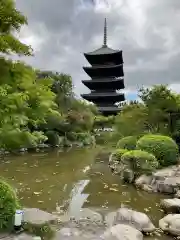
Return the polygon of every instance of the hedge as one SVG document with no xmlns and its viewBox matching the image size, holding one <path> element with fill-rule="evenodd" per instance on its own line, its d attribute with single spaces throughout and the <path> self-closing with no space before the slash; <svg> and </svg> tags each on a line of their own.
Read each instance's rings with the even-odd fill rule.
<svg viewBox="0 0 180 240">
<path fill-rule="evenodd" d="M 117 148 L 132 150 L 134 150 L 136 148 L 137 138 L 136 136 L 129 136 L 125 137 L 119 140 L 117 144 Z"/>
<path fill-rule="evenodd" d="M 155 135 L 149 134 L 140 138 L 137 143 L 137 149 L 143 150 L 153 154 L 157 159 L 159 162 L 160 166 L 169 166 L 177 163 L 178 159 L 178 147 L 175 141 L 171 138 L 167 136 L 159 135 Z"/>
<path fill-rule="evenodd" d="M 158 166 L 158 162 L 155 156 L 145 151 L 137 150 L 131 150 L 133 151 L 129 151 L 123 154 L 121 158 L 121 161 L 124 166 L 126 166 L 125 169 L 131 169 L 134 173 L 135 177 L 136 177 L 142 174 L 149 174 L 153 172 Z"/>
<path fill-rule="evenodd" d="M 15 192 L 10 185 L 5 182 L 5 181 L 0 179 L 0 231 L 2 231 L 12 227 L 14 215 L 17 208 L 19 208 L 17 197 Z"/>
</svg>

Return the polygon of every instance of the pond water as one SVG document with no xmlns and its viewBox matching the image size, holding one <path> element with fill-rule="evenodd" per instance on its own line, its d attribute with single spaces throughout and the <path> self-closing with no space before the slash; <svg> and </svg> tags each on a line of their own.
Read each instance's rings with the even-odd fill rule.
<svg viewBox="0 0 180 240">
<path fill-rule="evenodd" d="M 57 207 L 73 216 L 78 215 L 80 208 L 89 208 L 96 211 L 104 209 L 104 212 L 110 212 L 115 210 L 124 204 L 142 212 L 145 212 L 152 220 L 157 227 L 159 219 L 162 218 L 163 214 L 159 207 L 159 203 L 160 199 L 165 197 L 158 194 L 150 194 L 141 191 L 137 191 L 133 186 L 127 185 L 123 185 L 120 181 L 119 177 L 112 174 L 107 164 L 107 160 L 98 158 L 97 156 L 101 149 L 98 147 L 90 149 L 76 149 L 64 152 L 60 151 L 26 154 L 19 156 L 4 157 L 0 162 L 0 175 L 4 177 L 11 184 L 17 189 L 22 204 L 27 207 L 33 207 L 52 212 L 56 211 Z M 163 236 L 162 238 L 147 238 L 150 239 L 161 239 L 168 240 L 172 238 Z"/>
</svg>

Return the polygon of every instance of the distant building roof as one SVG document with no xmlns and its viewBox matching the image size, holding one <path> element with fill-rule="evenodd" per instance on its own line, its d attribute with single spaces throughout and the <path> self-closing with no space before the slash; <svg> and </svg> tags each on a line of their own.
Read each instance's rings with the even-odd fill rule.
<svg viewBox="0 0 180 240">
<path fill-rule="evenodd" d="M 102 46 L 102 47 L 96 50 L 91 52 L 85 53 L 85 55 L 100 55 L 109 54 L 119 53 L 123 52 L 120 50 L 116 50 L 112 49 L 107 46 Z"/>
</svg>

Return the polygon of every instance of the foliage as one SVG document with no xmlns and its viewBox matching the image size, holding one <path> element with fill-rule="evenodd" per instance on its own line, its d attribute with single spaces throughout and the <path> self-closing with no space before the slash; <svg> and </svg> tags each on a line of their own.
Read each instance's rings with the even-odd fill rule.
<svg viewBox="0 0 180 240">
<path fill-rule="evenodd" d="M 41 237 L 42 240 L 49 240 L 53 239 L 55 235 L 55 231 L 52 228 L 49 223 L 37 224 L 28 223 L 24 223 L 23 225 L 23 229 L 29 234 Z"/>
<path fill-rule="evenodd" d="M 0 231 L 5 230 L 11 227 L 12 227 L 13 222 L 13 218 L 16 210 L 18 207 L 18 202 L 17 197 L 15 192 L 9 184 L 2 180 L 0 180 Z"/>
<path fill-rule="evenodd" d="M 60 138 L 57 132 L 55 131 L 49 131 L 45 132 L 45 134 L 47 138 L 47 142 L 50 146 L 55 147 L 59 145 L 60 143 Z"/>
<path fill-rule="evenodd" d="M 122 155 L 126 153 L 127 151 L 128 153 L 128 149 L 124 149 L 118 148 L 120 149 L 116 149 L 112 154 L 113 154 L 113 158 L 114 156 L 117 162 L 118 160 L 120 163 Z"/>
<path fill-rule="evenodd" d="M 60 113 L 61 112 L 63 111 L 67 111 L 70 109 L 71 103 L 73 100 L 73 88 L 72 79 L 69 75 L 61 73 L 49 71 L 43 71 L 37 70 L 37 75 L 38 79 L 49 79 L 49 77 L 52 81 L 52 91 L 55 93 L 56 97 L 56 102 L 59 108 Z"/>
<path fill-rule="evenodd" d="M 21 26 L 27 24 L 27 20 L 25 16 L 23 16 L 20 12 L 16 10 L 14 1 L 12 0 L 1 0 L 0 3 L 0 52 L 7 54 L 16 53 L 22 55 L 30 55 L 32 52 L 29 46 L 26 46 L 26 45 L 22 43 L 16 38 L 14 33 L 19 31 Z"/>
<path fill-rule="evenodd" d="M 122 155 L 121 160 L 122 164 L 125 164 L 123 165 L 128 167 L 126 168 L 133 170 L 135 177 L 136 177 L 142 174 L 149 174 L 153 172 L 158 166 L 158 162 L 155 156 L 145 151 L 137 150 L 133 150 L 127 152 Z"/>
<path fill-rule="evenodd" d="M 121 109 L 122 109 L 121 113 L 116 116 L 115 121 L 115 128 L 121 137 L 126 136 L 142 136 L 149 133 L 156 134 L 160 134 L 169 136 L 173 137 L 176 141 L 180 143 L 180 126 L 179 122 L 180 116 L 180 95 L 173 92 L 165 85 L 156 85 L 151 88 L 143 88 L 139 90 L 139 97 L 142 102 L 133 102 L 122 104 Z"/>
<path fill-rule="evenodd" d="M 112 127 L 114 123 L 114 118 L 115 120 L 114 116 L 104 117 L 106 116 L 96 115 L 94 119 L 94 126 L 95 130 L 97 128 L 103 128 L 107 127 L 112 128 Z"/>
<path fill-rule="evenodd" d="M 137 136 L 128 136 L 126 137 L 125 137 L 119 140 L 117 144 L 117 148 L 132 150 L 134 150 L 136 148 L 137 138 L 138 140 Z"/>
<path fill-rule="evenodd" d="M 136 103 L 138 104 L 129 105 L 125 105 L 122 109 L 122 110 L 117 116 L 115 120 L 115 129 L 121 136 L 122 137 L 134 135 L 140 135 L 145 132 L 148 132 L 148 112 L 146 106 L 142 105 L 144 104 Z"/>
<path fill-rule="evenodd" d="M 178 147 L 174 140 L 171 138 L 167 136 L 160 135 L 156 135 L 148 134 L 139 139 L 137 143 L 137 149 L 142 149 L 140 150 L 146 151 L 153 154 L 157 159 L 158 160 L 160 165 L 163 166 L 167 166 L 172 165 L 177 163 L 178 159 Z"/>
</svg>

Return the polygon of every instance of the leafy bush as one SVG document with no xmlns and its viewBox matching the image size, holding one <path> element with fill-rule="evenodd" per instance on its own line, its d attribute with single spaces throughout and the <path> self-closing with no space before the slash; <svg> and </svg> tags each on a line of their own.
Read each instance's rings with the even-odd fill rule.
<svg viewBox="0 0 180 240">
<path fill-rule="evenodd" d="M 59 145 L 60 141 L 60 138 L 57 132 L 55 131 L 47 131 L 45 134 L 47 137 L 48 138 L 47 143 L 54 147 L 57 147 L 55 146 Z"/>
<path fill-rule="evenodd" d="M 140 149 L 148 152 L 153 154 L 157 159 L 158 160 L 160 165 L 163 166 L 169 166 L 177 163 L 178 157 L 178 147 L 175 141 L 171 138 L 167 136 L 160 135 L 156 135 L 148 134 L 139 139 L 137 143 L 137 149 Z"/>
<path fill-rule="evenodd" d="M 2 180 L 0 180 L 0 231 L 5 230 L 12 226 L 13 222 L 13 218 L 16 210 L 19 206 L 18 207 L 18 203 L 15 191 L 13 190 L 11 186 L 4 181 Z"/>
<path fill-rule="evenodd" d="M 136 136 L 129 136 L 125 137 L 119 140 L 117 144 L 117 148 L 132 150 L 134 150 L 136 148 L 137 138 Z"/>
<path fill-rule="evenodd" d="M 128 153 L 128 149 L 116 149 L 112 154 L 112 156 L 115 160 L 120 162 L 121 160 L 122 155 L 126 153 L 127 151 Z"/>
<path fill-rule="evenodd" d="M 153 172 L 158 166 L 158 162 L 155 156 L 154 155 L 144 151 L 138 150 L 133 150 L 127 152 L 122 155 L 121 160 L 122 164 L 124 165 L 126 169 L 131 169 L 134 173 L 135 177 L 136 177 L 142 174 L 149 174 Z"/>
</svg>

